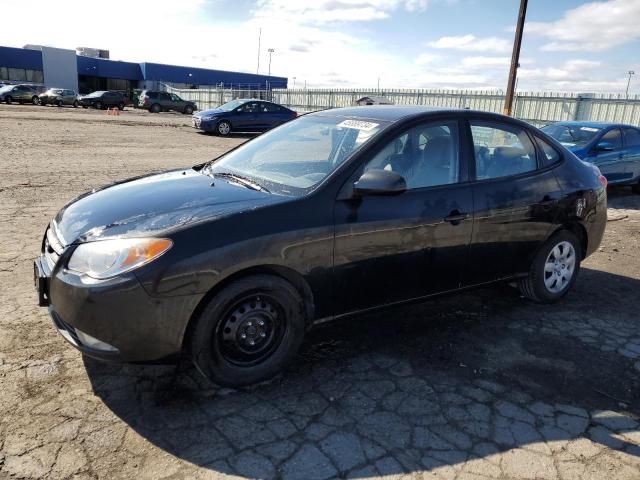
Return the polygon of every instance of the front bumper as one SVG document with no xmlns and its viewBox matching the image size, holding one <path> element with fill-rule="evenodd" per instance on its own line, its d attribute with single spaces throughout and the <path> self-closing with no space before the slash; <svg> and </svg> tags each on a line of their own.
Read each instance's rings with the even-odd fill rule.
<svg viewBox="0 0 640 480">
<path fill-rule="evenodd" d="M 202 295 L 192 295 L 168 297 L 151 297 L 133 273 L 97 282 L 60 267 L 68 260 L 69 252 L 64 253 L 52 271 L 49 270 L 45 256 L 41 255 L 34 263 L 34 278 L 40 306 L 48 306 L 49 313 L 58 332 L 70 343 L 84 354 L 101 360 L 127 362 L 152 362 L 161 361 L 180 354 L 186 326 Z M 90 337 L 92 342 L 82 341 Z"/>
<path fill-rule="evenodd" d="M 193 116 L 192 119 L 192 127 L 200 130 L 207 131 L 213 131 L 215 128 L 216 119 L 204 120 L 200 117 Z"/>
</svg>

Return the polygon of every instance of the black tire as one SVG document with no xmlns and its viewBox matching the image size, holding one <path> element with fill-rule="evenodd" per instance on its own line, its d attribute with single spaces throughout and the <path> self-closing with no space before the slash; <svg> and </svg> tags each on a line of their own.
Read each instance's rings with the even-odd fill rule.
<svg viewBox="0 0 640 480">
<path fill-rule="evenodd" d="M 189 115 L 191 115 L 193 112 L 193 107 L 189 105 L 185 106 L 183 113 Z"/>
<path fill-rule="evenodd" d="M 39 104 L 39 100 L 38 96 L 35 96 L 35 94 L 32 98 L 32 102 L 34 105 L 38 105 Z"/>
<path fill-rule="evenodd" d="M 7 104 L 11 104 L 13 100 L 11 96 L 7 96 L 5 97 L 5 101 Z"/>
<path fill-rule="evenodd" d="M 125 106 L 126 105 L 122 102 L 118 103 L 117 107 L 120 111 L 124 110 Z"/>
<path fill-rule="evenodd" d="M 228 136 L 231 132 L 231 125 L 228 121 L 224 120 L 219 122 L 216 126 L 216 130 L 215 130 L 218 135 L 224 136 Z"/>
<path fill-rule="evenodd" d="M 103 109 L 103 105 L 102 102 L 98 101 L 93 104 L 94 108 L 101 110 Z"/>
<path fill-rule="evenodd" d="M 83 110 L 84 109 L 88 109 L 89 107 L 86 105 L 82 105 Z"/>
<path fill-rule="evenodd" d="M 160 105 L 158 104 L 154 104 L 149 108 L 149 112 L 154 113 L 160 113 L 162 109 Z"/>
<path fill-rule="evenodd" d="M 73 108 L 78 108 L 79 104 L 80 103 L 76 100 L 74 100 L 73 105 L 72 103 Z"/>
<path fill-rule="evenodd" d="M 235 387 L 245 386 L 269 379 L 281 371 L 297 352 L 304 336 L 306 324 L 304 303 L 299 293 L 290 283 L 279 277 L 270 275 L 255 275 L 240 279 L 230 284 L 210 300 L 197 319 L 189 339 L 189 347 L 192 360 L 200 372 L 211 381 L 224 386 Z"/>
<path fill-rule="evenodd" d="M 63 105 L 63 101 L 61 100 L 57 100 L 56 102 L 56 106 L 58 107 L 62 107 Z"/>
<path fill-rule="evenodd" d="M 636 194 L 640 194 L 640 182 L 631 186 L 632 192 Z"/>
<path fill-rule="evenodd" d="M 576 280 L 579 273 L 582 256 L 581 244 L 575 234 L 567 230 L 561 230 L 549 238 L 540 248 L 533 259 L 528 276 L 519 281 L 519 288 L 523 296 L 537 303 L 553 303 L 564 297 L 572 287 Z M 559 253 L 572 255 L 558 260 L 552 253 L 557 246 Z M 572 261 L 573 266 L 569 279 L 564 265 L 569 266 Z M 568 243 L 573 248 L 573 255 L 568 247 Z M 549 288 L 546 283 L 552 284 Z M 550 272 L 548 268 L 554 268 Z"/>
</svg>

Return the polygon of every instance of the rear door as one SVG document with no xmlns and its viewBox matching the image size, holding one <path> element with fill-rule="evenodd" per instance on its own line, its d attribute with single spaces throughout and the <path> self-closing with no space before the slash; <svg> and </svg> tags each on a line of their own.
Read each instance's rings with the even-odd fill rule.
<svg viewBox="0 0 640 480">
<path fill-rule="evenodd" d="M 158 95 L 158 102 L 161 106 L 163 110 L 173 110 L 173 104 L 172 99 L 170 94 L 166 92 L 159 92 Z"/>
<path fill-rule="evenodd" d="M 417 298 L 459 287 L 467 256 L 472 230 L 472 192 L 468 185 L 461 182 L 461 166 L 464 162 L 464 151 L 460 147 L 460 127 L 457 119 L 425 122 L 401 132 L 386 144 L 356 172 L 342 189 L 347 190 L 365 171 L 371 169 L 387 169 L 401 174 L 407 182 L 407 191 L 398 195 L 371 195 L 354 198 L 348 195 L 339 195 L 334 209 L 335 227 L 334 271 L 335 277 L 336 312 L 345 313 Z"/>
<path fill-rule="evenodd" d="M 626 173 L 629 175 L 629 179 L 635 182 L 640 181 L 640 129 L 627 127 L 623 129 L 624 155 Z"/>
<path fill-rule="evenodd" d="M 619 128 L 612 128 L 605 132 L 597 143 L 589 160 L 593 162 L 597 166 L 608 181 L 613 183 L 623 181 L 628 177 L 624 163 L 624 157 L 622 133 Z M 606 145 L 606 150 L 601 149 Z"/>
<path fill-rule="evenodd" d="M 473 233 L 464 283 L 470 285 L 497 280 L 527 271 L 533 254 L 549 234 L 557 217 L 562 191 L 551 167 L 543 165 L 533 141 L 533 137 L 523 128 L 515 124 L 471 118 L 469 124 L 475 159 L 472 165 L 474 209 L 474 220 Z"/>
</svg>

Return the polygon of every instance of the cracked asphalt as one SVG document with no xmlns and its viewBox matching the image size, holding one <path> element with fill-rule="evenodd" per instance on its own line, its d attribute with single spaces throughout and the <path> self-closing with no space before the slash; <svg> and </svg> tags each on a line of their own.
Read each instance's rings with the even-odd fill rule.
<svg viewBox="0 0 640 480">
<path fill-rule="evenodd" d="M 505 284 L 318 327 L 309 336 L 293 366 L 272 381 L 243 390 L 222 389 L 206 381 L 188 363 L 175 366 L 108 365 L 83 358 L 54 331 L 45 310 L 37 307 L 32 282 L 32 263 L 48 221 L 71 197 L 114 180 L 171 167 L 188 166 L 210 159 L 245 140 L 241 138 L 222 139 L 190 130 L 187 116 L 127 111 L 115 118 L 95 111 L 2 105 L 0 115 L 0 478 L 149 479 L 272 478 L 309 480 L 335 478 L 488 479 L 640 479 L 640 198 L 626 189 L 610 189 L 610 219 L 602 248 L 585 262 L 574 290 L 560 304 L 539 307 L 520 298 L 516 290 Z"/>
</svg>

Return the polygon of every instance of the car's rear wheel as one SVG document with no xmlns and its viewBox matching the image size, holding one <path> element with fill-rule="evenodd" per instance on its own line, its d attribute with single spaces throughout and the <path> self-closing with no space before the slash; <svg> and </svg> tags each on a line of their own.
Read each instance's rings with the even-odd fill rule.
<svg viewBox="0 0 640 480">
<path fill-rule="evenodd" d="M 191 115 L 193 112 L 193 107 L 188 105 L 184 108 L 184 114 Z"/>
<path fill-rule="evenodd" d="M 238 387 L 266 380 L 278 373 L 296 353 L 304 336 L 306 322 L 303 301 L 297 289 L 280 277 L 268 275 L 254 275 L 233 282 L 212 298 L 203 310 L 192 330 L 189 346 L 192 359 L 199 371 L 212 381 L 225 386 Z"/>
<path fill-rule="evenodd" d="M 123 109 L 124 111 L 125 106 L 124 102 L 120 102 L 119 104 L 118 102 L 117 108 L 122 111 Z"/>
<path fill-rule="evenodd" d="M 32 98 L 32 102 L 34 105 L 38 105 L 39 104 L 39 100 L 38 96 L 34 95 Z"/>
<path fill-rule="evenodd" d="M 93 106 L 97 109 L 101 110 L 103 109 L 103 105 L 102 102 L 98 101 L 99 102 L 95 102 Z"/>
<path fill-rule="evenodd" d="M 73 108 L 78 108 L 79 104 L 80 103 L 76 100 L 74 100 L 73 105 L 72 103 Z"/>
<path fill-rule="evenodd" d="M 231 130 L 231 125 L 228 121 L 224 120 L 220 122 L 219 122 L 216 127 L 216 131 L 219 135 L 224 136 L 226 136 L 230 134 Z"/>
<path fill-rule="evenodd" d="M 160 113 L 161 111 L 161 106 L 158 104 L 152 104 L 149 110 L 152 113 Z"/>
<path fill-rule="evenodd" d="M 533 259 L 528 276 L 519 282 L 521 293 L 527 298 L 539 303 L 552 303 L 559 300 L 567 294 L 578 276 L 582 254 L 579 240 L 573 233 L 567 230 L 563 230 L 555 234 L 544 243 Z"/>
<path fill-rule="evenodd" d="M 5 101 L 7 104 L 11 104 L 13 100 L 11 96 L 7 96 L 5 97 Z"/>
</svg>

